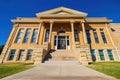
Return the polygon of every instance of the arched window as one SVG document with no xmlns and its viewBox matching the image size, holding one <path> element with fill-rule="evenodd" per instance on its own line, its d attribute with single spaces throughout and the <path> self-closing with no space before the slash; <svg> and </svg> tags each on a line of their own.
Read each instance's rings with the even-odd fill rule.
<svg viewBox="0 0 120 80">
<path fill-rule="evenodd" d="M 65 33 L 65 31 L 64 30 L 60 30 L 58 33 L 58 34 Z"/>
</svg>

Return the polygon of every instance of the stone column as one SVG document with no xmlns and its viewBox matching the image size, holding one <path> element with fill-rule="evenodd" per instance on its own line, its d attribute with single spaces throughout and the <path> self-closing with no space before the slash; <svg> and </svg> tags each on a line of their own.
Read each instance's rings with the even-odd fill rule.
<svg viewBox="0 0 120 80">
<path fill-rule="evenodd" d="M 74 34 L 74 21 L 70 21 L 72 34 L 72 49 L 76 48 L 75 47 L 75 43 Z"/>
<path fill-rule="evenodd" d="M 53 21 L 50 21 L 50 28 L 49 39 L 49 43 L 51 43 L 51 37 L 52 33 Z"/>
<path fill-rule="evenodd" d="M 84 22 L 81 22 L 82 26 L 83 34 L 84 39 L 84 43 L 87 44 L 87 40 L 86 33 L 85 29 Z"/>
<path fill-rule="evenodd" d="M 38 34 L 36 43 L 38 44 L 39 42 L 38 43 L 39 39 L 39 38 L 41 30 L 42 22 L 39 23 Z"/>
<path fill-rule="evenodd" d="M 72 36 L 72 43 L 75 43 L 74 36 L 74 21 L 71 21 L 70 24 L 71 24 Z"/>
</svg>

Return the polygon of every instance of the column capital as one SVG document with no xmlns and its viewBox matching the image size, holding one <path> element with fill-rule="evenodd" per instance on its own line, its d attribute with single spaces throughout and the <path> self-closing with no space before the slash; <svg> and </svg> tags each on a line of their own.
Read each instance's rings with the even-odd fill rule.
<svg viewBox="0 0 120 80">
<path fill-rule="evenodd" d="M 20 24 L 16 23 L 15 22 L 14 27 L 18 27 L 19 25 Z"/>
<path fill-rule="evenodd" d="M 50 20 L 49 23 L 52 24 L 55 22 L 52 20 Z"/>
<path fill-rule="evenodd" d="M 73 20 L 71 20 L 70 23 L 72 24 L 76 21 Z"/>
<path fill-rule="evenodd" d="M 85 21 L 80 21 L 80 23 L 85 23 Z"/>
<path fill-rule="evenodd" d="M 40 23 L 42 23 L 44 22 L 40 20 L 39 24 Z"/>
</svg>

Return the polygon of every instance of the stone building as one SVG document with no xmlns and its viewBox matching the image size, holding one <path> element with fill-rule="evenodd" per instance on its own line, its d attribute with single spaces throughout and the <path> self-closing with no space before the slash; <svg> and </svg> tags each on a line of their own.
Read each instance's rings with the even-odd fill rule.
<svg viewBox="0 0 120 80">
<path fill-rule="evenodd" d="M 113 28 L 112 30 L 111 28 L 111 24 L 112 20 L 108 20 L 106 17 L 100 18 L 88 18 L 86 13 L 71 9 L 63 7 L 59 7 L 54 9 L 42 12 L 36 14 L 37 18 L 18 18 L 14 20 L 10 20 L 14 23 L 13 28 L 4 48 L 0 57 L 0 62 L 3 63 L 8 63 L 21 62 L 39 64 L 47 58 L 50 61 L 55 60 L 76 60 L 83 64 L 87 64 L 94 61 L 98 62 L 111 61 L 119 61 L 120 59 L 119 48 L 119 44 L 117 40 L 117 36 L 116 34 L 120 35 L 120 33 L 116 33 Z M 114 29 L 114 24 L 112 24 L 112 26 Z"/>
</svg>

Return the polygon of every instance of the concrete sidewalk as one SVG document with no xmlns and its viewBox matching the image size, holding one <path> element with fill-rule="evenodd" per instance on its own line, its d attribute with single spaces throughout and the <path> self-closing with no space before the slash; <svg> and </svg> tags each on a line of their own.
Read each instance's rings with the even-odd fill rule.
<svg viewBox="0 0 120 80">
<path fill-rule="evenodd" d="M 44 63 L 39 66 L 33 68 L 19 73 L 6 77 L 2 79 L 0 79 L 1 80 L 118 80 L 114 78 L 101 73 L 94 70 L 88 68 L 82 65 L 81 65 L 76 61 L 54 61 L 52 62 L 48 62 Z"/>
</svg>

